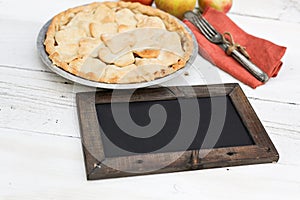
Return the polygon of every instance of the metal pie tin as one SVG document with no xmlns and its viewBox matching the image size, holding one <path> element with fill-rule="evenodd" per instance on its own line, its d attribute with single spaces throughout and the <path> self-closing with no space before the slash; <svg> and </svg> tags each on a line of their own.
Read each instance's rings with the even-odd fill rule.
<svg viewBox="0 0 300 200">
<path fill-rule="evenodd" d="M 152 81 L 146 82 L 137 83 L 121 84 L 114 84 L 98 82 L 90 80 L 74 75 L 53 64 L 48 55 L 45 49 L 44 42 L 48 28 L 52 20 L 49 20 L 41 29 L 38 35 L 37 40 L 37 49 L 40 57 L 44 64 L 48 66 L 53 72 L 75 83 L 91 87 L 109 89 L 131 89 L 142 88 L 161 84 L 165 82 L 175 78 L 179 76 L 188 70 L 192 65 L 197 56 L 198 52 L 198 44 L 194 35 L 190 29 L 183 23 L 179 21 L 186 29 L 190 33 L 192 37 L 193 43 L 193 51 L 191 57 L 183 68 L 173 73 L 161 78 L 158 78 Z"/>
</svg>

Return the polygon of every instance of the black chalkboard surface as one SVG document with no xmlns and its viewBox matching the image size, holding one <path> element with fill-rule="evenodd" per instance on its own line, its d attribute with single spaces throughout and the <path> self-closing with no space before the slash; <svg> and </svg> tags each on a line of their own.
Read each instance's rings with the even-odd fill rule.
<svg viewBox="0 0 300 200">
<path fill-rule="evenodd" d="M 86 169 L 87 180 L 92 180 L 152 174 L 204 169 L 212 168 L 275 162 L 279 159 L 278 153 L 259 119 L 242 90 L 238 84 L 227 84 L 223 85 L 195 86 L 145 88 L 134 91 L 128 90 L 100 90 L 96 92 L 78 93 L 76 96 L 81 136 Z"/>
<path fill-rule="evenodd" d="M 190 150 L 204 149 L 210 147 L 203 146 L 203 142 L 208 130 L 211 120 L 211 98 L 197 98 L 200 114 L 201 115 L 196 136 L 191 135 L 190 127 L 185 127 L 185 137 L 194 137 L 194 139 L 190 146 L 187 147 L 179 142 L 166 148 L 162 148 L 170 143 L 177 133 L 181 119 L 181 115 L 180 106 L 177 100 L 159 101 L 133 102 L 129 104 L 130 116 L 136 124 L 143 126 L 150 124 L 150 119 L 148 113 L 150 109 L 153 105 L 161 105 L 167 111 L 167 120 L 162 130 L 152 137 L 146 138 L 147 135 L 151 135 L 152 133 L 140 132 L 140 137 L 131 136 L 120 129 L 114 119 L 110 104 L 97 104 L 96 107 L 105 156 L 109 157 L 130 156 L 139 153 L 150 153 L 155 151 L 157 153 L 163 153 Z M 233 147 L 238 146 L 254 145 L 254 142 L 232 103 L 230 99 L 226 96 L 226 115 L 224 125 L 219 138 L 215 145 L 211 148 Z M 118 103 L 112 106 L 115 106 L 119 109 L 128 105 L 124 103 Z M 214 101 L 223 104 L 223 100 L 217 100 L 221 97 L 212 97 Z M 189 103 L 190 99 L 183 100 Z M 124 150 L 126 151 L 120 151 L 120 148 Z"/>
</svg>

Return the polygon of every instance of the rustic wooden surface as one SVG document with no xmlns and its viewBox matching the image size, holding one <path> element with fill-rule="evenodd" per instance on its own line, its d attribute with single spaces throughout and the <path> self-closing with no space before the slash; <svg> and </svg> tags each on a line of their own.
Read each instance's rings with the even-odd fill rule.
<svg viewBox="0 0 300 200">
<path fill-rule="evenodd" d="M 229 16 L 246 31 L 260 37 L 268 39 L 272 42 L 289 47 L 284 58 L 284 66 L 276 79 L 272 79 L 268 84 L 255 90 L 240 84 L 265 127 L 281 156 L 278 164 L 268 164 L 188 172 L 90 182 L 86 182 L 82 150 L 75 101 L 75 93 L 82 91 L 93 91 L 93 89 L 73 84 L 51 72 L 42 63 L 38 57 L 35 46 L 37 34 L 44 23 L 55 14 L 68 8 L 89 2 L 82 0 L 66 0 L 58 2 L 30 0 L 26 1 L 8 0 L 1 0 L 0 5 L 0 155 L 0 199 L 101 199 L 189 199 L 197 197 L 207 199 L 300 199 L 300 156 L 300 91 L 299 86 L 300 70 L 299 66 L 300 26 L 300 2 L 296 0 L 236 0 Z M 232 77 L 219 70 L 198 56 L 192 69 L 188 71 L 188 76 L 183 76 L 189 84 L 225 83 L 236 82 Z M 169 86 L 187 84 L 179 77 L 165 84 Z M 207 80 L 207 75 L 214 71 L 218 72 L 220 79 Z"/>
</svg>

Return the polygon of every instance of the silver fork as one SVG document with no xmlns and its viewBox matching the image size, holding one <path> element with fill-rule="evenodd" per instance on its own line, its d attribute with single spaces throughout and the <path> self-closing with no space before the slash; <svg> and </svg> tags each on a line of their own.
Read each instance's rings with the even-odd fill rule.
<svg viewBox="0 0 300 200">
<path fill-rule="evenodd" d="M 224 40 L 222 35 L 212 27 L 209 23 L 202 15 L 199 16 L 194 13 L 195 12 L 189 11 L 185 13 L 184 17 L 196 26 L 207 39 L 211 42 L 217 44 L 225 51 L 226 51 L 229 46 L 230 45 L 226 44 Z M 231 55 L 236 60 L 243 66 L 257 79 L 262 82 L 267 82 L 269 79 L 268 75 L 259 68 L 241 53 L 237 50 L 234 50 Z"/>
</svg>

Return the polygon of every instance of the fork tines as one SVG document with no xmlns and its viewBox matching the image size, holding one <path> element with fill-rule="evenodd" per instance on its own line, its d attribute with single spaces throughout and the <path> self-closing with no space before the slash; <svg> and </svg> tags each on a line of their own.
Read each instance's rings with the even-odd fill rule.
<svg viewBox="0 0 300 200">
<path fill-rule="evenodd" d="M 193 18 L 193 20 L 196 24 L 198 28 L 199 28 L 206 38 L 210 40 L 215 35 L 217 34 L 216 30 L 212 27 L 211 26 L 206 19 L 202 16 L 198 16 L 194 15 Z"/>
</svg>

